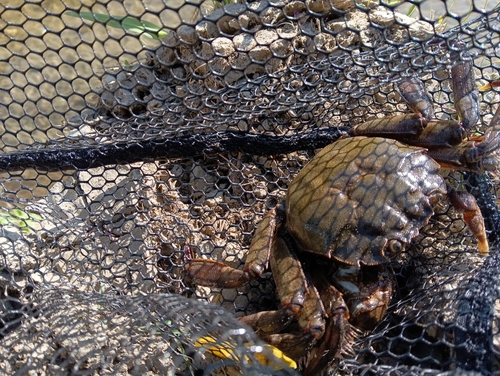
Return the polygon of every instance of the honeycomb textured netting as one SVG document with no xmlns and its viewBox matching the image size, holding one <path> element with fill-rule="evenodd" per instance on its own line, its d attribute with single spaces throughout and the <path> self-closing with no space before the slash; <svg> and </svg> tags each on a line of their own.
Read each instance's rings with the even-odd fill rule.
<svg viewBox="0 0 500 376">
<path fill-rule="evenodd" d="M 280 222 L 281 205 L 294 178 L 322 148 L 352 133 L 353 128 L 370 120 L 411 112 L 396 86 L 411 76 L 422 79 L 438 120 L 457 119 L 454 101 L 458 94 L 450 72 L 461 64 L 472 64 L 480 102 L 479 122 L 469 131 L 473 140 L 497 138 L 499 124 L 494 115 L 500 101 L 500 7 L 483 1 L 420 1 L 336 0 L 220 2 L 214 1 L 10 1 L 0 6 L 0 346 L 0 375 L 139 375 L 301 374 L 327 341 L 340 347 L 318 374 L 500 374 L 500 280 L 500 224 L 498 171 L 430 172 L 435 163 L 425 159 L 423 170 L 400 166 L 412 182 L 431 176 L 433 184 L 467 191 L 474 196 L 483 215 L 490 249 L 489 257 L 479 257 L 477 240 L 454 205 L 442 200 L 428 213 L 421 202 L 412 203 L 414 190 L 409 189 L 403 218 L 419 223 L 391 246 L 411 240 L 377 275 L 377 293 L 392 290 L 387 310 L 372 328 L 336 325 L 319 339 L 304 331 L 301 321 L 282 308 L 275 281 L 279 266 L 236 288 L 202 286 L 189 270 L 194 258 L 217 260 L 242 270 L 258 223 Z M 281 338 L 302 333 L 294 348 L 270 342 L 263 325 L 253 330 L 242 317 L 274 310 L 287 313 Z M 385 180 L 378 175 L 367 187 L 363 203 L 367 219 L 384 206 L 391 182 L 388 171 Z M 301 255 L 307 282 L 320 278 L 307 265 L 348 275 L 350 268 L 321 256 Z M 343 209 L 324 217 L 343 217 L 348 210 L 325 196 L 310 216 L 315 221 L 327 203 Z M 341 303 L 327 312 L 327 329 L 348 316 Z M 362 243 L 360 231 L 374 231 L 367 223 L 338 241 Z M 382 163 L 392 152 L 373 154 L 354 147 L 349 155 L 371 157 Z M 334 299 L 335 281 L 318 287 L 319 294 Z M 375 246 L 363 244 L 365 253 L 351 246 L 350 256 L 369 257 Z M 332 159 L 330 172 L 344 176 L 339 159 Z M 276 230 L 290 249 L 296 247 L 284 229 Z M 419 163 L 420 154 L 408 147 L 412 165 Z M 345 333 L 346 341 L 334 342 L 335 333 Z M 298 362 L 297 370 L 280 350 Z M 381 140 L 366 143 L 388 145 Z M 327 177 L 317 168 L 319 178 Z"/>
</svg>

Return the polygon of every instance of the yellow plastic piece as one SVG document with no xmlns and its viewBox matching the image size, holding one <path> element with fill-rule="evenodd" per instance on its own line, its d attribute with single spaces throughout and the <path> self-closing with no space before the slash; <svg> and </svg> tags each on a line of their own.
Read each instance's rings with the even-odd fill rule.
<svg viewBox="0 0 500 376">
<path fill-rule="evenodd" d="M 295 361 L 294 361 L 277 348 L 268 344 L 264 344 L 262 347 L 266 350 L 255 353 L 255 358 L 263 365 L 271 368 L 274 370 L 279 370 L 284 368 L 284 366 L 295 369 L 298 367 Z M 230 343 L 231 342 L 226 341 L 218 343 L 216 339 L 210 336 L 202 336 L 195 342 L 195 346 L 204 348 L 208 352 L 217 357 L 223 359 L 237 360 L 234 350 L 235 346 Z M 250 344 L 245 344 L 245 346 L 250 347 Z M 266 355 L 270 353 L 274 356 Z M 276 361 L 277 358 L 280 361 Z"/>
</svg>

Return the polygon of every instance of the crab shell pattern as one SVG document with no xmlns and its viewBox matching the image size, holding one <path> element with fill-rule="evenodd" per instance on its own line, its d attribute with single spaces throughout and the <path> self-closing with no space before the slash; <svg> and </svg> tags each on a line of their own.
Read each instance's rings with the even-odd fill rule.
<svg viewBox="0 0 500 376">
<path fill-rule="evenodd" d="M 286 202 L 286 227 L 301 247 L 309 252 L 333 258 L 343 263 L 353 265 L 375 265 L 387 262 L 404 248 L 433 215 L 433 207 L 446 194 L 447 188 L 439 172 L 440 166 L 431 158 L 426 155 L 424 149 L 406 145 L 391 139 L 372 137 L 355 137 L 341 140 L 322 149 L 300 172 L 289 187 Z"/>
</svg>

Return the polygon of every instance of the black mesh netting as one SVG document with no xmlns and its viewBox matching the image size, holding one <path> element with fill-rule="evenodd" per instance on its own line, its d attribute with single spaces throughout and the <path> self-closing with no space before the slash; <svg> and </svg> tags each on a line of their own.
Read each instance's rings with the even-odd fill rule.
<svg viewBox="0 0 500 376">
<path fill-rule="evenodd" d="M 318 150 L 344 136 L 353 126 L 371 119 L 409 112 L 394 85 L 408 75 L 422 78 L 439 120 L 455 117 L 450 69 L 461 62 L 473 62 L 480 103 L 480 118 L 472 136 L 485 134 L 499 103 L 500 17 L 498 3 L 481 0 L 457 1 L 340 0 L 268 1 L 125 0 L 39 1 L 5 0 L 0 3 L 0 348 L 0 375 L 176 375 L 291 374 L 302 371 L 322 339 L 305 346 L 294 372 L 278 350 L 269 346 L 235 317 L 281 308 L 271 270 L 239 288 L 210 288 L 197 285 L 187 275 L 185 266 L 193 257 L 222 261 L 241 270 L 258 222 L 285 197 L 289 183 Z M 388 265 L 395 279 L 395 291 L 385 315 L 374 330 L 353 330 L 348 336 L 351 342 L 321 371 L 327 374 L 500 374 L 500 285 L 498 179 L 497 173 L 442 172 L 448 185 L 473 193 L 484 216 L 491 256 L 479 258 L 476 241 L 455 209 L 444 200 L 436 206 L 435 213 L 403 252 Z"/>
</svg>

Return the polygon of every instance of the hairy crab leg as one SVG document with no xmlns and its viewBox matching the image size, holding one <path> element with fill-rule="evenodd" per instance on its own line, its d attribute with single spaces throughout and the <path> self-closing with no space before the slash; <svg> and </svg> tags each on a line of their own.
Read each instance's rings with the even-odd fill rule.
<svg viewBox="0 0 500 376">
<path fill-rule="evenodd" d="M 290 300 L 299 290 L 299 295 L 305 295 L 302 307 L 294 324 L 287 320 L 289 310 L 261 312 L 247 317 L 239 318 L 244 322 L 257 328 L 258 334 L 268 343 L 278 348 L 288 356 L 297 359 L 303 359 L 306 367 L 302 375 L 317 375 L 330 362 L 335 358 L 352 353 L 352 345 L 360 333 L 349 322 L 349 310 L 340 292 L 319 272 L 307 278 L 302 269 L 302 263 L 295 264 L 296 260 L 283 239 L 277 238 L 275 246 L 280 248 L 272 251 L 271 260 L 271 268 L 281 265 L 289 273 L 276 273 L 275 277 L 278 293 L 281 297 Z M 269 334 L 275 331 L 281 331 L 287 329 L 286 333 Z M 293 329 L 297 324 L 301 330 Z M 283 301 L 284 306 L 288 305 Z M 273 266 L 275 261 L 277 265 Z"/>
<path fill-rule="evenodd" d="M 316 340 L 321 338 L 325 332 L 325 323 L 326 313 L 320 296 L 315 286 L 313 285 L 309 285 L 303 307 L 298 318 L 299 325 L 306 333 L 311 335 Z"/>
<path fill-rule="evenodd" d="M 187 275 L 192 279 L 193 283 L 209 287 L 226 288 L 232 288 L 241 286 L 251 280 L 259 277 L 267 268 L 269 262 L 270 252 L 278 224 L 282 222 L 281 211 L 276 208 L 271 210 L 266 214 L 256 230 L 248 253 L 244 269 L 242 270 L 231 267 L 221 262 L 211 260 L 199 259 L 190 260 L 186 265 Z"/>
<path fill-rule="evenodd" d="M 462 213 L 464 221 L 478 241 L 478 251 L 481 256 L 488 256 L 489 249 L 484 221 L 480 210 L 474 197 L 470 193 L 453 189 L 451 189 L 448 193 L 450 201 L 456 210 Z"/>
</svg>

